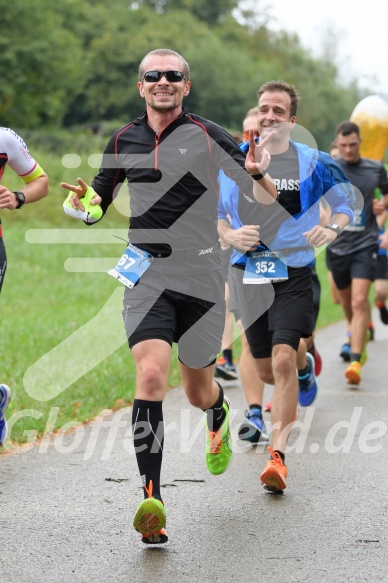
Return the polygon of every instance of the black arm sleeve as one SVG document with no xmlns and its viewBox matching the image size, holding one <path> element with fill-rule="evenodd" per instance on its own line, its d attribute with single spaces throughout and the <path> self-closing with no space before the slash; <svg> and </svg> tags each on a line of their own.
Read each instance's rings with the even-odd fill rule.
<svg viewBox="0 0 388 583">
<path fill-rule="evenodd" d="M 105 149 L 102 160 L 101 166 L 98 173 L 93 180 L 92 186 L 95 191 L 102 199 L 101 206 L 104 213 L 112 202 L 121 185 L 124 181 L 126 177 L 125 171 L 121 169 L 118 160 L 116 132 L 109 141 Z"/>
</svg>

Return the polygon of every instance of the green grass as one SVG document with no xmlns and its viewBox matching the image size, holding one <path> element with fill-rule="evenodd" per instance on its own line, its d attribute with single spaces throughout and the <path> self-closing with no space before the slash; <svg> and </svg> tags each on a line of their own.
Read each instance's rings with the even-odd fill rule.
<svg viewBox="0 0 388 583">
<path fill-rule="evenodd" d="M 318 330 L 340 320 L 344 319 L 342 307 L 333 303 L 332 299 L 325 260 L 325 253 L 323 252 L 318 255 L 316 263 L 317 272 L 321 285 L 321 294 L 320 309 L 316 329 Z"/>
<path fill-rule="evenodd" d="M 1 298 L 1 329 L 0 346 L 2 357 L 1 379 L 12 387 L 13 396 L 8 413 L 8 417 L 19 411 L 31 409 L 39 418 L 26 417 L 18 420 L 12 431 L 12 439 L 22 443 L 24 430 L 36 430 L 40 435 L 44 432 L 51 407 L 60 407 L 55 427 L 60 427 L 69 420 L 82 421 L 93 418 L 104 409 L 131 402 L 134 392 L 134 367 L 121 324 L 121 303 L 118 307 L 117 318 L 120 322 L 117 336 L 120 347 L 58 396 L 45 402 L 33 398 L 44 386 L 46 374 L 40 372 L 35 379 L 38 386 L 24 386 L 23 377 L 27 369 L 65 340 L 85 328 L 117 289 L 122 290 L 124 286 L 105 273 L 68 273 L 63 266 L 68 258 L 111 257 L 110 267 L 114 266 L 117 258 L 121 255 L 125 244 L 121 242 L 110 245 L 70 244 L 33 244 L 26 241 L 25 235 L 32 229 L 39 231 L 39 223 L 33 222 L 31 226 L 18 221 L 13 224 L 6 217 L 3 221 L 8 259 L 8 267 Z M 91 330 L 84 345 L 74 340 L 71 348 L 63 349 L 63 364 L 55 369 L 54 379 L 65 377 L 77 361 L 77 354 L 82 351 L 83 359 L 88 360 L 88 353 L 98 360 L 106 348 L 107 332 L 111 323 L 106 320 L 99 330 Z M 179 376 L 177 363 L 174 357 L 170 379 L 170 387 L 179 384 Z M 89 228 L 82 224 L 75 226 L 73 221 L 71 226 L 85 230 Z M 47 376 L 49 380 L 52 373 L 49 369 Z M 68 223 L 64 214 L 63 222 Z M 96 225 L 93 229 L 103 228 Z"/>
<path fill-rule="evenodd" d="M 125 341 L 123 326 L 117 333 L 118 348 L 110 355 L 101 357 L 116 339 L 109 330 L 110 321 L 92 330 L 83 344 L 78 339 L 115 291 L 124 287 L 106 273 L 68 272 L 64 266 L 68 258 L 111 258 L 111 268 L 124 249 L 125 242 L 87 244 L 79 242 L 82 237 L 109 228 L 124 238 L 129 220 L 112 206 L 100 224 L 89 227 L 66 216 L 61 206 L 67 194 L 60 186 L 61 181 L 74 182 L 78 175 L 89 181 L 97 171 L 88 166 L 88 153 L 80 153 L 82 164 L 78 169 L 65 169 L 62 164 L 62 157 L 53 149 L 52 153 L 31 151 L 48 173 L 51 187 L 49 196 L 35 204 L 25 206 L 19 211 L 5 211 L 1 213 L 8 260 L 8 267 L 1 295 L 1 324 L 0 347 L 2 356 L 1 381 L 11 385 L 13 397 L 6 416 L 14 423 L 10 436 L 14 442 L 24 443 L 31 431 L 41 436 L 52 423 L 51 429 L 59 429 L 69 422 L 82 422 L 92 419 L 102 411 L 131 403 L 134 394 L 135 376 L 131 353 Z M 91 354 L 99 363 L 58 395 L 47 401 L 34 399 L 38 392 L 66 378 L 77 367 L 80 352 L 84 360 Z M 323 255 L 318 257 L 318 271 L 322 286 L 322 297 L 318 328 L 343 318 L 341 308 L 332 304 L 326 274 Z M 38 360 L 71 337 L 71 347 L 63 348 L 63 359 L 52 368 L 47 364 L 35 374 L 34 381 L 23 377 Z M 75 230 L 76 236 L 72 243 L 30 243 L 26 239 L 33 231 L 41 238 L 44 234 L 43 230 L 59 237 L 68 229 Z M 169 381 L 169 387 L 177 386 L 180 382 L 176 352 L 174 348 Z M 2 182 L 13 190 L 22 186 L 19 180 L 8 167 Z M 97 141 L 90 137 L 89 153 L 101 151 L 100 137 Z M 121 305 L 113 319 L 121 322 Z M 239 356 L 240 342 L 236 340 L 235 355 Z M 121 200 L 126 200 L 126 185 L 122 191 Z M 124 341 L 120 344 L 120 334 Z"/>
<path fill-rule="evenodd" d="M 28 440 L 28 431 L 41 435 L 46 431 L 52 408 L 59 408 L 52 429 L 58 429 L 70 421 L 79 422 L 92 419 L 102 411 L 132 402 L 136 378 L 131 353 L 126 343 L 121 315 L 121 302 L 117 311 L 118 342 L 120 347 L 57 396 L 47 401 L 37 400 L 33 398 L 50 377 L 66 377 L 74 366 L 80 351 L 75 340 L 73 358 L 69 349 L 63 351 L 63 363 L 44 375 L 44 369 L 36 375 L 37 386 L 26 386 L 24 375 L 29 368 L 68 338 L 74 338 L 85 329 L 117 289 L 121 291 L 125 288 L 105 272 L 99 273 L 77 273 L 65 271 L 65 262 L 70 258 L 111 258 L 106 267 L 113 267 L 125 248 L 125 241 L 113 238 L 113 233 L 125 238 L 129 220 L 112 206 L 101 223 L 90 227 L 66 216 L 63 211 L 62 204 L 68 193 L 60 187 L 61 180 L 73 183 L 78 175 L 90 181 L 96 171 L 88 166 L 88 154 L 81 154 L 82 166 L 75 170 L 63 168 L 60 155 L 31 151 L 50 176 L 50 194 L 45 199 L 16 211 L 2 211 L 1 216 L 8 261 L 7 271 L 1 295 L 1 323 L 0 348 L 2 356 L 1 381 L 12 387 L 13 397 L 6 416 L 14 423 L 10 436 L 13 441 L 22 443 Z M 108 320 L 99 330 L 93 330 L 83 348 L 85 360 L 89 351 L 98 362 L 100 353 L 107 350 L 107 331 L 110 325 Z M 69 228 L 75 233 L 71 243 L 30 243 L 25 237 L 44 238 L 47 232 L 60 240 Z M 109 239 L 116 242 L 110 244 L 87 244 L 78 242 L 84 237 L 109 229 Z M 169 387 L 176 386 L 180 381 L 176 350 L 174 350 L 169 381 Z M 3 183 L 13 190 L 23 185 L 8 167 L 3 178 Z M 126 186 L 119 198 L 125 199 Z M 90 146 L 90 153 L 98 150 Z"/>
</svg>

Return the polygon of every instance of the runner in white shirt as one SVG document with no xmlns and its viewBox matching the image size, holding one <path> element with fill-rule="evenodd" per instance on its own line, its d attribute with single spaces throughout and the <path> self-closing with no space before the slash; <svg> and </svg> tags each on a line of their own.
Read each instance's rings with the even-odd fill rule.
<svg viewBox="0 0 388 583">
<path fill-rule="evenodd" d="M 22 208 L 23 204 L 37 201 L 48 194 L 48 178 L 41 167 L 32 157 L 23 139 L 10 128 L 0 127 L 0 209 L 16 210 Z M 3 443 L 7 433 L 7 425 L 4 414 L 11 397 L 11 392 L 8 386 L 0 383 L 0 447 Z M 7 164 L 20 176 L 24 183 L 21 191 L 10 191 L 2 182 L 4 171 Z M 3 284 L 7 264 L 5 247 L 0 216 L 0 292 Z"/>
</svg>

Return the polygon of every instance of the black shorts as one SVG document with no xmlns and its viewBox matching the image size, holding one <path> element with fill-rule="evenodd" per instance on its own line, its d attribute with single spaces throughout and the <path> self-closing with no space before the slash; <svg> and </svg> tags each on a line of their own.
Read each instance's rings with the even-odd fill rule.
<svg viewBox="0 0 388 583">
<path fill-rule="evenodd" d="M 374 281 L 375 277 L 377 258 L 377 246 L 373 246 L 345 255 L 335 255 L 329 248 L 326 250 L 327 264 L 332 274 L 336 286 L 339 290 L 343 290 L 350 286 L 352 279 L 359 278 Z"/>
<path fill-rule="evenodd" d="M 290 330 L 298 333 L 298 337 L 308 337 L 312 335 L 314 327 L 314 315 L 312 281 L 312 272 L 310 267 L 293 268 L 289 266 L 288 271 L 289 277 L 286 281 L 263 285 L 251 284 L 243 284 L 243 270 L 234 268 L 238 274 L 239 284 L 237 288 L 237 297 L 243 325 L 253 358 L 265 358 L 271 356 L 273 343 L 273 332 L 278 331 Z"/>
<path fill-rule="evenodd" d="M 161 339 L 172 345 L 173 341 L 178 344 L 178 355 L 181 362 L 192 368 L 203 368 L 214 362 L 220 351 L 225 319 L 225 285 L 220 268 L 203 273 L 177 274 L 168 274 L 152 267 L 142 275 L 139 284 L 132 289 L 125 288 L 123 316 L 128 342 L 131 348 L 139 342 L 150 339 Z"/>
<path fill-rule="evenodd" d="M 327 269 L 331 272 L 332 270 L 330 261 L 332 254 L 329 255 L 328 250 L 328 248 L 326 248 L 325 259 L 326 261 L 326 265 Z"/>
<path fill-rule="evenodd" d="M 0 237 L 0 291 L 1 291 L 4 280 L 7 264 L 6 252 L 4 243 L 2 237 Z M 1 228 L 1 223 L 0 225 L 0 230 Z"/>
<path fill-rule="evenodd" d="M 375 276 L 374 280 L 380 279 L 387 280 L 388 278 L 388 260 L 387 255 L 378 254 L 377 256 L 376 265 Z"/>
<path fill-rule="evenodd" d="M 232 266 L 229 266 L 228 280 L 229 290 L 229 310 L 234 316 L 236 321 L 239 321 L 241 318 L 240 312 L 238 304 L 237 293 L 236 287 L 239 285 L 238 280 L 238 270 Z"/>
<path fill-rule="evenodd" d="M 315 329 L 319 313 L 320 306 L 321 288 L 320 282 L 316 270 L 314 265 L 311 272 L 312 276 L 312 280 L 313 302 L 313 323 L 314 321 L 313 327 L 315 331 Z"/>
</svg>

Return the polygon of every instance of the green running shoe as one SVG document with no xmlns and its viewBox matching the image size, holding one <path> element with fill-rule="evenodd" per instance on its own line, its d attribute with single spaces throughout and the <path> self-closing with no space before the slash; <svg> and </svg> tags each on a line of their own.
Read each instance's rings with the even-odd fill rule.
<svg viewBox="0 0 388 583">
<path fill-rule="evenodd" d="M 168 537 L 164 528 L 166 524 L 166 512 L 162 502 L 152 496 L 152 481 L 150 481 L 149 488 L 144 487 L 149 497 L 143 500 L 140 504 L 136 512 L 133 522 L 134 529 L 142 534 L 142 542 L 146 544 L 162 544 L 168 541 Z"/>
<path fill-rule="evenodd" d="M 365 362 L 366 363 L 368 355 L 367 354 L 366 348 L 367 344 L 371 339 L 371 332 L 369 328 L 368 328 L 366 332 L 362 350 L 360 362 L 361 366 L 364 366 Z"/>
<path fill-rule="evenodd" d="M 230 401 L 225 395 L 223 406 L 226 416 L 222 425 L 218 431 L 209 431 L 207 428 L 206 451 L 206 462 L 209 472 L 214 475 L 218 475 L 224 473 L 228 467 L 230 463 L 232 455 L 232 447 L 229 422 L 229 417 Z"/>
</svg>

